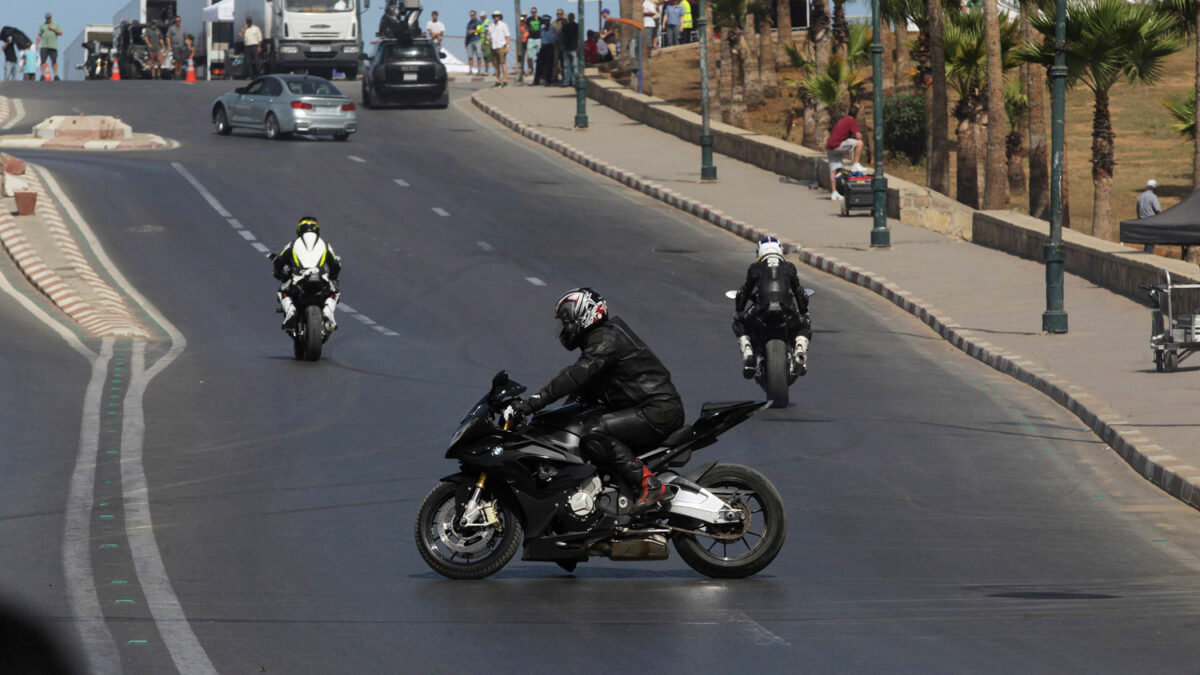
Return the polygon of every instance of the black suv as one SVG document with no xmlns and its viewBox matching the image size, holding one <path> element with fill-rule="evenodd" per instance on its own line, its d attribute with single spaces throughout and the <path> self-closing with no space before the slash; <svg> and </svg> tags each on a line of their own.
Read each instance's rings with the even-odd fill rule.
<svg viewBox="0 0 1200 675">
<path fill-rule="evenodd" d="M 380 42 L 364 73 L 362 85 L 363 105 L 368 108 L 391 104 L 426 104 L 445 109 L 449 103 L 447 87 L 447 72 L 433 43 L 426 39 L 409 40 L 387 40 Z"/>
</svg>

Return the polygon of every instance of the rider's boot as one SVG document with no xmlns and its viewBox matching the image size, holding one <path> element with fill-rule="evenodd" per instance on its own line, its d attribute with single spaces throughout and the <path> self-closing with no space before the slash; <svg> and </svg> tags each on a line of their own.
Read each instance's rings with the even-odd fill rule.
<svg viewBox="0 0 1200 675">
<path fill-rule="evenodd" d="M 742 357 L 743 369 L 743 377 L 747 379 L 753 378 L 756 368 L 756 360 L 749 336 L 740 336 L 738 342 Z"/>
<path fill-rule="evenodd" d="M 666 497 L 668 488 L 640 461 L 635 459 L 624 463 L 622 469 L 634 491 L 638 496 L 631 509 L 631 514 L 638 514 L 655 509 Z"/>
<path fill-rule="evenodd" d="M 331 332 L 337 329 L 337 324 L 334 315 L 337 303 L 337 299 L 330 297 L 325 301 L 322 312 L 326 331 Z"/>
<path fill-rule="evenodd" d="M 284 314 L 284 319 L 281 328 L 285 330 L 289 328 L 296 314 L 294 303 L 291 298 L 286 295 L 280 295 L 279 300 L 280 306 Z"/>
<path fill-rule="evenodd" d="M 807 348 L 810 340 L 804 336 L 797 336 L 795 341 L 793 366 L 797 375 L 802 376 L 806 374 L 807 370 L 806 359 L 807 361 Z"/>
</svg>

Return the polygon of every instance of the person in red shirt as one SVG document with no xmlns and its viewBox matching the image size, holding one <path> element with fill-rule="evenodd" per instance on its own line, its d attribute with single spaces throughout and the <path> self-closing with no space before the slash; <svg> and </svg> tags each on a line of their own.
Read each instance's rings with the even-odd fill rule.
<svg viewBox="0 0 1200 675">
<path fill-rule="evenodd" d="M 856 117 L 859 111 L 857 105 L 851 105 L 848 110 L 847 115 L 837 122 L 831 131 L 829 139 L 826 144 L 826 150 L 830 173 L 831 200 L 840 200 L 844 198 L 836 190 L 835 182 L 837 171 L 843 167 L 845 153 L 852 153 L 852 163 L 851 172 L 866 172 L 859 162 L 863 148 L 862 136 L 857 124 Z"/>
</svg>

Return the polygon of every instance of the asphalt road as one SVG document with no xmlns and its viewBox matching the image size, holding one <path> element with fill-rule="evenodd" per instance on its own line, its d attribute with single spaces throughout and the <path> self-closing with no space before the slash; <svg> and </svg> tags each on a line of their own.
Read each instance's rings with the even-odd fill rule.
<svg viewBox="0 0 1200 675">
<path fill-rule="evenodd" d="M 1200 609 L 1200 515 L 1154 489 L 1052 401 L 956 352 L 913 319 L 868 292 L 804 269 L 816 326 L 810 374 L 792 387 L 793 406 L 759 415 L 698 456 L 753 465 L 771 478 L 786 500 L 789 533 L 782 553 L 764 573 L 742 582 L 705 580 L 676 559 L 655 563 L 588 562 L 569 576 L 553 565 L 518 561 L 482 583 L 445 581 L 424 567 L 411 538 L 416 506 L 438 478 L 457 469 L 441 457 L 450 432 L 500 368 L 534 388 L 571 359 L 553 338 L 552 302 L 576 284 L 597 287 L 671 368 L 690 414 L 704 401 L 763 397 L 741 377 L 724 291 L 741 281 L 752 245 L 598 177 L 519 139 L 472 109 L 467 85 L 454 85 L 450 110 L 360 111 L 361 131 L 348 142 L 298 140 L 272 143 L 250 133 L 218 138 L 207 124 L 207 105 L 227 84 L 123 83 L 8 84 L 0 93 L 22 98 L 28 115 L 17 130 L 56 112 L 116 113 L 135 127 L 180 141 L 177 150 L 131 154 L 16 153 L 51 170 L 127 279 L 186 337 L 186 347 L 146 388 L 142 456 L 154 534 L 169 586 L 186 621 L 164 620 L 161 578 L 152 589 L 136 547 L 91 551 L 91 567 L 113 661 L 103 661 L 104 646 L 74 630 L 87 623 L 63 590 L 64 508 L 80 443 L 80 411 L 90 373 L 87 361 L 6 295 L 0 295 L 5 450 L 0 455 L 0 592 L 39 616 L 69 648 L 130 672 L 199 671 L 206 661 L 220 672 L 314 673 L 516 671 L 946 672 L 1187 671 L 1196 668 L 1195 628 Z M 345 264 L 341 325 L 318 364 L 295 362 L 275 314 L 269 265 L 255 242 L 279 250 L 301 215 L 315 215 Z M 104 377 L 114 379 L 133 348 L 118 344 Z M 122 542 L 120 527 L 95 530 L 96 541 Z M 147 366 L 167 352 L 162 340 L 147 347 Z M 95 488 L 122 494 L 100 468 Z M 185 176 L 191 176 L 229 216 L 221 215 Z"/>
</svg>

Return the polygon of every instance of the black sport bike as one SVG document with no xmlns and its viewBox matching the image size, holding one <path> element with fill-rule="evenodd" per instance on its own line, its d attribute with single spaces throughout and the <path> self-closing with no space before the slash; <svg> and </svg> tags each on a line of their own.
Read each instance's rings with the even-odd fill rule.
<svg viewBox="0 0 1200 675">
<path fill-rule="evenodd" d="M 337 283 L 326 273 L 317 268 L 294 269 L 290 275 L 291 284 L 288 290 L 288 295 L 294 303 L 295 311 L 292 322 L 283 329 L 293 341 L 293 353 L 297 360 L 317 361 L 321 356 L 323 345 L 328 339 L 332 331 L 333 327 L 325 321 L 322 311 L 327 300 L 338 293 Z M 270 252 L 266 257 L 273 261 L 278 255 Z M 282 309 L 277 308 L 276 312 L 283 313 Z"/>
<path fill-rule="evenodd" d="M 470 411 L 453 436 L 445 456 L 460 463 L 461 472 L 443 478 L 424 499 L 415 518 L 415 538 L 421 556 L 435 572 L 456 580 L 488 577 L 505 566 L 523 543 L 523 560 L 555 562 L 570 572 L 593 555 L 623 561 L 667 559 L 669 541 L 691 568 L 710 577 L 741 578 L 760 572 L 778 555 L 784 541 L 786 529 L 782 500 L 774 486 L 757 471 L 735 464 L 711 461 L 683 473 L 694 451 L 714 443 L 719 435 L 768 407 L 768 402 L 705 403 L 695 423 L 681 428 L 640 458 L 666 484 L 671 498 L 657 510 L 632 516 L 630 510 L 636 497 L 628 487 L 580 457 L 581 421 L 600 406 L 579 401 L 520 420 L 511 407 L 525 389 L 502 371 L 493 378 L 491 390 Z"/>
</svg>

